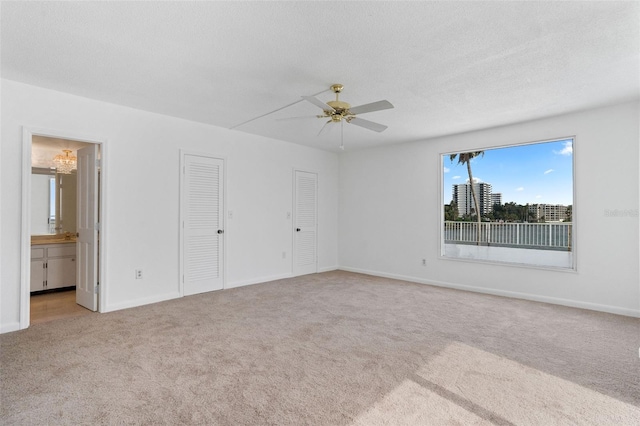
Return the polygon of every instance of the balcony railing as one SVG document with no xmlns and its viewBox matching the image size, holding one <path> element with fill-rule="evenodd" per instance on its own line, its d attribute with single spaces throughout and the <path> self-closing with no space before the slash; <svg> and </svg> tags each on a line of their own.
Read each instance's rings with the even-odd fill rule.
<svg viewBox="0 0 640 426">
<path fill-rule="evenodd" d="M 445 243 L 458 244 L 474 244 L 479 242 L 484 245 L 489 245 L 537 249 L 566 250 L 571 252 L 572 238 L 572 223 L 568 222 L 550 223 L 512 223 L 482 222 L 479 227 L 480 237 L 478 239 L 478 222 L 444 221 L 444 237 Z"/>
</svg>

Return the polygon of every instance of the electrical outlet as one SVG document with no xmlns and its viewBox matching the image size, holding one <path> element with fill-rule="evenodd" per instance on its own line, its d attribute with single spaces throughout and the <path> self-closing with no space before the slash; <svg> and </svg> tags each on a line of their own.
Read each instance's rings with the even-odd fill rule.
<svg viewBox="0 0 640 426">
<path fill-rule="evenodd" d="M 229 210 L 228 213 L 228 217 L 229 219 L 233 219 L 233 211 Z"/>
<path fill-rule="evenodd" d="M 143 273 L 142 269 L 136 269 L 135 272 L 135 278 L 138 279 L 143 279 Z"/>
<path fill-rule="evenodd" d="M 426 266 L 426 259 L 423 258 L 422 261 L 422 266 Z"/>
<path fill-rule="evenodd" d="M 283 251 L 282 254 L 282 259 L 286 259 L 286 251 Z"/>
</svg>

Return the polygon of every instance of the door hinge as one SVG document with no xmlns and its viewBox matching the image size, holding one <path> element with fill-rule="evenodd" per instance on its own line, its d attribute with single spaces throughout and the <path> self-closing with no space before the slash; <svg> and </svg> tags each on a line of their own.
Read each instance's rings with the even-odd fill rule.
<svg viewBox="0 0 640 426">
<path fill-rule="evenodd" d="M 101 224 L 99 223 L 95 223 L 94 226 L 94 230 L 98 231 L 102 230 L 99 228 L 101 228 Z"/>
<path fill-rule="evenodd" d="M 95 166 L 97 167 L 101 167 L 101 161 L 100 159 L 96 159 L 95 162 Z"/>
<path fill-rule="evenodd" d="M 95 289 L 95 294 L 99 294 L 99 284 L 100 283 L 96 284 Z"/>
</svg>

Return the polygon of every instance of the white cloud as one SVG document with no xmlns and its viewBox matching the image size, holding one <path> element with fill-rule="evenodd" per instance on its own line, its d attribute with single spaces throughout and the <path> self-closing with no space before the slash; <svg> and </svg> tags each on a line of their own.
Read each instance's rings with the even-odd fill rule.
<svg viewBox="0 0 640 426">
<path fill-rule="evenodd" d="M 519 187 L 515 189 L 517 190 L 515 191 L 524 191 L 524 187 Z"/>
<path fill-rule="evenodd" d="M 535 198 L 538 199 L 542 198 L 542 196 L 540 195 L 536 195 Z"/>
<path fill-rule="evenodd" d="M 450 172 L 450 169 L 445 166 L 444 169 L 444 173 L 446 173 Z"/>
<path fill-rule="evenodd" d="M 459 179 L 462 177 L 460 176 L 453 176 L 452 179 Z"/>
<path fill-rule="evenodd" d="M 550 173 L 554 171 L 554 169 L 549 169 L 544 172 L 545 175 Z"/>
<path fill-rule="evenodd" d="M 476 177 L 473 178 L 474 183 L 481 183 L 484 181 L 480 178 Z M 465 182 L 468 183 L 469 183 L 469 179 L 467 178 Z"/>
<path fill-rule="evenodd" d="M 572 141 L 568 141 L 564 143 L 564 145 L 563 149 L 559 151 L 555 151 L 555 149 L 553 152 L 558 155 L 563 155 L 568 156 L 572 155 Z"/>
</svg>

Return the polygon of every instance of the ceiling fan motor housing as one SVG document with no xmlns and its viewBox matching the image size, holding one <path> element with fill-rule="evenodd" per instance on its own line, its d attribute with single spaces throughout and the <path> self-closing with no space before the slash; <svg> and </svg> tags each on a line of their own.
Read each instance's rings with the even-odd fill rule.
<svg viewBox="0 0 640 426">
<path fill-rule="evenodd" d="M 349 114 L 348 109 L 349 111 L 350 105 L 348 103 L 336 100 L 337 101 L 330 101 L 326 103 L 334 109 L 334 111 L 326 111 L 327 115 L 330 117 L 333 122 L 339 122 L 343 118 Z"/>
<path fill-rule="evenodd" d="M 335 84 L 331 86 L 332 91 L 336 94 L 336 100 L 326 102 L 326 104 L 333 108 L 334 111 L 326 111 L 328 117 L 330 117 L 333 122 L 338 122 L 347 115 L 349 115 L 348 111 L 351 106 L 349 103 L 343 102 L 339 100 L 339 93 L 343 90 L 343 85 L 339 84 Z"/>
</svg>

